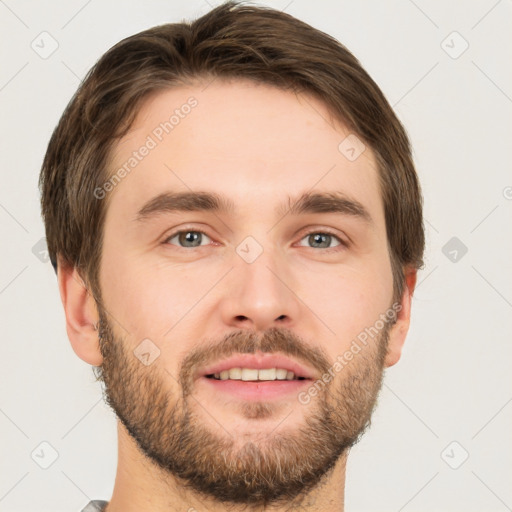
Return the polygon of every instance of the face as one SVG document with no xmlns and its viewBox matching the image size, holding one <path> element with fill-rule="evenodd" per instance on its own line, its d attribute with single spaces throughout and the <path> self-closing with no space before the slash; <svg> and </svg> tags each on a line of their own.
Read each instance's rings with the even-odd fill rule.
<svg viewBox="0 0 512 512">
<path fill-rule="evenodd" d="M 368 425 L 381 383 L 387 345 L 393 342 L 392 311 L 393 282 L 375 160 L 369 147 L 356 159 L 348 159 L 338 146 L 351 133 L 339 123 L 331 127 L 328 110 L 316 99 L 244 81 L 214 82 L 208 86 L 190 86 L 158 93 L 145 102 L 132 129 L 116 147 L 109 167 L 120 179 L 110 182 L 100 275 L 101 299 L 99 331 L 107 398 L 139 449 L 184 485 L 219 501 L 260 504 L 289 500 L 319 483 Z"/>
</svg>

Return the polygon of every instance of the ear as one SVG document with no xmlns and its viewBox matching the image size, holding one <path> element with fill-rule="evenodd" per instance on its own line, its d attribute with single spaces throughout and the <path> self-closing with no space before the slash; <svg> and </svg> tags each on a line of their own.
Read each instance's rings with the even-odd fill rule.
<svg viewBox="0 0 512 512">
<path fill-rule="evenodd" d="M 413 268 L 405 269 L 405 286 L 402 296 L 399 310 L 397 313 L 397 320 L 390 330 L 389 337 L 388 349 L 385 361 L 385 367 L 391 367 L 399 361 L 410 323 L 411 305 L 414 290 L 416 285 L 417 275 L 417 270 Z"/>
<path fill-rule="evenodd" d="M 83 360 L 94 366 L 100 366 L 103 360 L 99 346 L 99 339 L 96 327 L 98 323 L 99 316 L 95 300 L 86 287 L 76 268 L 70 266 L 59 260 L 57 271 L 57 275 L 60 294 L 66 317 L 66 330 L 74 352 Z"/>
</svg>

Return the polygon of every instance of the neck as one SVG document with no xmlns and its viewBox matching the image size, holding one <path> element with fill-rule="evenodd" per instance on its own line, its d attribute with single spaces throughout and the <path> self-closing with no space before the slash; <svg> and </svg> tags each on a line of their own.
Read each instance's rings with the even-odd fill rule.
<svg viewBox="0 0 512 512">
<path fill-rule="evenodd" d="M 198 495 L 184 486 L 172 475 L 164 471 L 143 454 L 122 424 L 118 420 L 118 462 L 115 483 L 112 497 L 105 512 L 198 512 L 205 511 L 218 512 L 226 510 L 226 504 L 217 502 Z M 321 483 L 306 495 L 298 496 L 294 503 L 278 506 L 257 507 L 245 505 L 230 505 L 229 509 L 233 512 L 243 511 L 248 512 L 279 512 L 292 510 L 295 503 L 305 512 L 344 512 L 344 494 L 347 453 L 341 456 L 333 469 L 329 472 Z"/>
</svg>

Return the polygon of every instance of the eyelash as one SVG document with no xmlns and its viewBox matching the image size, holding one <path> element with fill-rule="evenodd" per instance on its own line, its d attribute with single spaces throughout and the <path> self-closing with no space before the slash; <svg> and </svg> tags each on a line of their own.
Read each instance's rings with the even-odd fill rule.
<svg viewBox="0 0 512 512">
<path fill-rule="evenodd" d="M 326 252 L 336 252 L 348 248 L 350 244 L 331 231 L 327 229 L 320 230 L 316 229 L 304 233 L 300 240 L 302 240 L 308 236 L 312 234 L 325 234 L 333 237 L 341 244 L 334 247 L 315 249 L 317 250 L 322 250 Z M 173 233 L 164 240 L 163 244 L 169 244 L 169 241 L 178 235 L 182 233 L 192 232 L 199 233 L 205 235 L 209 238 L 211 238 L 207 233 L 199 229 L 183 229 Z M 178 249 L 182 249 L 187 251 L 196 248 L 203 247 L 205 246 L 200 246 L 188 248 L 184 247 L 176 246 Z M 308 247 L 314 250 L 314 247 Z"/>
</svg>

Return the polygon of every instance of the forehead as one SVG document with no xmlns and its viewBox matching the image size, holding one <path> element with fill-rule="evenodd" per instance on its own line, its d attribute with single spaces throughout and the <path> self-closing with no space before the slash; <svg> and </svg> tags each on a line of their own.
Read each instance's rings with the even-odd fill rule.
<svg viewBox="0 0 512 512">
<path fill-rule="evenodd" d="M 357 197 L 367 205 L 373 217 L 380 218 L 382 211 L 375 159 L 370 147 L 366 147 L 357 160 L 349 159 L 343 150 L 354 135 L 340 122 L 334 123 L 325 104 L 309 95 L 299 94 L 246 80 L 226 81 L 215 80 L 209 84 L 173 88 L 155 93 L 144 102 L 129 132 L 113 148 L 108 168 L 111 175 L 122 174 L 112 188 L 110 206 L 132 217 L 147 200 L 165 191 L 207 190 L 230 197 L 239 209 L 262 207 L 262 198 L 271 203 L 284 195 L 298 196 L 308 191 L 334 191 Z M 276 212 L 275 204 L 269 205 Z"/>
</svg>

